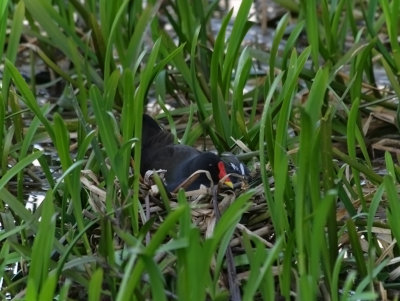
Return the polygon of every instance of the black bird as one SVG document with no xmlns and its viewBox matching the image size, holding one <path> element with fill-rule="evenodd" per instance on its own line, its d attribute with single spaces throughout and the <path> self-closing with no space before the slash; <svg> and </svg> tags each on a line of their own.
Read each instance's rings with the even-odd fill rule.
<svg viewBox="0 0 400 301">
<path fill-rule="evenodd" d="M 183 187 L 186 191 L 195 190 L 199 188 L 201 184 L 210 187 L 210 181 L 205 173 L 199 173 L 194 176 L 187 182 L 185 182 L 192 174 L 199 170 L 204 170 L 208 171 L 212 178 L 214 184 L 224 178 L 224 184 L 232 188 L 233 184 L 226 172 L 238 174 L 243 177 L 247 177 L 249 173 L 247 168 L 233 155 L 221 158 L 217 155 L 211 152 L 202 152 L 190 146 L 175 144 L 172 134 L 165 131 L 148 115 L 143 115 L 142 149 L 141 168 L 141 174 L 143 175 L 149 170 L 157 170 L 162 169 L 166 170 L 165 179 L 166 187 L 169 192 L 175 192 L 179 187 Z"/>
</svg>

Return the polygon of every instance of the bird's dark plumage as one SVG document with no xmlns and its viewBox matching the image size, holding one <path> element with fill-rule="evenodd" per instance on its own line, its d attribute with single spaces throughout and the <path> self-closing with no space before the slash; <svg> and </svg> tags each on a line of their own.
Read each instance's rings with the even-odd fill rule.
<svg viewBox="0 0 400 301">
<path fill-rule="evenodd" d="M 143 115 L 143 121 L 142 144 L 141 172 L 142 176 L 149 170 L 155 170 L 164 169 L 167 171 L 165 175 L 166 187 L 169 192 L 173 192 L 186 180 L 195 172 L 199 170 L 205 170 L 209 172 L 215 185 L 222 177 L 226 175 L 225 167 L 230 171 L 238 173 L 247 171 L 236 157 L 234 157 L 233 161 L 228 163 L 223 164 L 221 158 L 217 155 L 211 152 L 202 152 L 192 147 L 184 145 L 174 144 L 173 136 L 169 133 L 161 129 L 157 122 L 147 115 Z M 184 187 L 187 191 L 198 189 L 201 185 L 210 186 L 210 181 L 205 173 L 199 173 Z"/>
</svg>

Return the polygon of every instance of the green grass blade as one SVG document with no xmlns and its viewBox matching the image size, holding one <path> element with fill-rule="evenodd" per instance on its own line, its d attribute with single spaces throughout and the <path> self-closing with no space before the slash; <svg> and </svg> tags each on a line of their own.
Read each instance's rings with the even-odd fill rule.
<svg viewBox="0 0 400 301">
<path fill-rule="evenodd" d="M 352 248 L 352 252 L 356 262 L 357 268 L 357 270 L 359 274 L 363 278 L 367 276 L 367 269 L 365 260 L 363 256 L 363 253 L 360 242 L 360 238 L 358 234 L 353 220 L 349 219 L 346 224 L 348 229 L 349 237 Z"/>
<path fill-rule="evenodd" d="M 145 256 L 153 256 L 158 247 L 159 247 L 165 238 L 166 235 L 170 232 L 177 222 L 184 211 L 186 207 L 181 206 L 177 208 L 167 216 L 162 225 L 158 228 L 157 232 L 153 235 L 152 239 L 148 245 L 143 252 Z M 116 299 L 118 301 L 123 300 L 127 300 L 132 293 L 133 289 L 131 288 L 135 288 L 142 275 L 145 265 L 143 261 L 139 260 L 135 267 L 131 267 L 132 271 L 128 269 L 129 273 L 125 273 L 119 292 Z"/>
<path fill-rule="evenodd" d="M 99 268 L 92 274 L 92 276 L 90 280 L 88 293 L 89 297 L 88 301 L 96 301 L 100 300 L 103 281 L 103 276 L 104 272 L 103 269 Z"/>
<path fill-rule="evenodd" d="M 40 150 L 29 155 L 22 159 L 6 172 L 0 179 L 0 190 L 3 189 L 12 178 L 23 169 L 29 165 L 35 160 L 44 154 Z"/>
<path fill-rule="evenodd" d="M 262 283 L 265 274 L 271 266 L 278 256 L 281 251 L 283 244 L 283 238 L 279 238 L 275 243 L 274 247 L 266 253 L 265 259 L 263 260 L 262 265 L 255 269 L 250 271 L 250 276 L 244 288 L 243 297 L 243 301 L 249 301 L 254 300 L 256 292 L 263 284 Z"/>
<path fill-rule="evenodd" d="M 26 104 L 39 119 L 45 127 L 50 137 L 54 142 L 54 135 L 52 127 L 48 120 L 43 114 L 36 100 L 29 87 L 21 75 L 16 68 L 12 63 L 12 62 L 6 59 L 6 70 L 10 73 L 13 80 L 15 84 L 20 91 Z"/>
<path fill-rule="evenodd" d="M 52 197 L 52 191 L 50 190 L 46 193 L 46 197 L 42 203 L 42 213 L 38 231 L 33 244 L 32 251 L 32 259 L 28 277 L 26 296 L 28 300 L 33 300 L 37 299 L 48 277 L 48 272 L 50 261 L 51 253 L 53 249 L 53 245 L 55 232 L 55 226 L 54 207 Z"/>
</svg>

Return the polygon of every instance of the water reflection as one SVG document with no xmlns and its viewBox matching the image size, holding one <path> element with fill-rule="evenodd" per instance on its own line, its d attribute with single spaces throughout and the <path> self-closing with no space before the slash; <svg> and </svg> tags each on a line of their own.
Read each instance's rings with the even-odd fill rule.
<svg viewBox="0 0 400 301">
<path fill-rule="evenodd" d="M 37 207 L 41 204 L 45 197 L 45 192 L 37 191 L 34 193 L 30 194 L 28 198 L 25 206 L 26 208 L 27 209 L 33 212 L 37 209 Z"/>
</svg>

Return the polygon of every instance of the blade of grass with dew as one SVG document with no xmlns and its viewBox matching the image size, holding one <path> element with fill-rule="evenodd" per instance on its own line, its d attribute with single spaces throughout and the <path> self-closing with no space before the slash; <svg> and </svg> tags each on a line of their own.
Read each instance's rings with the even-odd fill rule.
<svg viewBox="0 0 400 301">
<path fill-rule="evenodd" d="M 41 220 L 39 224 L 39 228 L 34 240 L 32 250 L 32 255 L 27 284 L 26 297 L 29 300 L 36 300 L 38 297 L 48 276 L 48 272 L 51 253 L 53 249 L 53 244 L 55 236 L 55 226 L 54 207 L 52 201 L 52 192 L 50 189 L 46 194 L 45 198 L 41 205 L 43 209 L 42 208 Z"/>
</svg>

